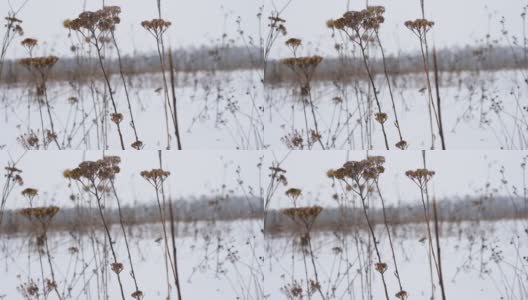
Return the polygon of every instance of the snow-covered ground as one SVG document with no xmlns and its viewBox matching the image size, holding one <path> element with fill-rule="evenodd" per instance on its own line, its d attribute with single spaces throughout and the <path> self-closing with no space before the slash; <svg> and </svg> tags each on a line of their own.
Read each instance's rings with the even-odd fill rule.
<svg viewBox="0 0 528 300">
<path fill-rule="evenodd" d="M 445 224 L 442 228 L 441 249 L 442 270 L 448 299 L 525 299 L 527 290 L 526 283 L 528 264 L 526 260 L 527 242 L 526 221 L 500 221 L 502 222 L 482 223 Z M 368 238 L 367 230 L 356 234 L 344 235 L 340 233 L 320 232 L 312 234 L 312 243 L 318 275 L 322 291 L 328 299 L 368 299 L 368 290 L 372 291 L 373 299 L 385 299 L 383 287 L 379 273 L 374 270 L 368 275 L 364 272 L 368 265 L 372 269 L 377 259 L 373 252 L 369 258 L 367 250 Z M 431 285 L 427 241 L 419 241 L 426 236 L 425 225 L 404 225 L 395 229 L 392 233 L 398 267 L 403 288 L 409 293 L 409 299 L 431 299 Z M 274 250 L 266 265 L 266 283 L 272 299 L 286 299 L 279 289 L 292 282 L 292 278 L 300 283 L 302 288 L 306 291 L 306 276 L 303 260 L 303 256 L 298 243 L 299 238 L 292 234 L 268 240 L 266 246 Z M 400 290 L 394 272 L 394 266 L 384 227 L 378 226 L 377 231 L 382 261 L 388 263 L 388 269 L 385 274 L 390 299 Z M 433 280 L 436 287 L 435 299 L 441 298 L 438 282 L 435 274 Z M 315 276 L 308 257 L 308 278 L 313 280 Z M 312 299 L 322 299 L 316 291 Z M 370 287 L 366 280 L 372 280 Z"/>
<path fill-rule="evenodd" d="M 176 242 L 178 251 L 178 266 L 183 297 L 191 299 L 262 299 L 263 283 L 262 267 L 263 245 L 260 232 L 261 224 L 257 221 L 237 221 L 229 222 L 178 224 L 178 237 Z M 82 234 L 74 232 L 55 232 L 48 235 L 52 260 L 59 291 L 65 294 L 67 299 L 104 299 L 103 294 L 105 284 L 103 280 L 107 280 L 109 299 L 121 299 L 117 277 L 109 268 L 109 264 L 113 261 L 109 253 L 105 274 L 102 273 L 104 236 L 102 231 L 96 231 L 93 236 L 90 232 Z M 137 282 L 146 299 L 165 299 L 167 295 L 167 285 L 164 255 L 164 242 L 157 239 L 164 237 L 160 223 L 128 228 L 128 236 Z M 23 299 L 17 288 L 31 278 L 40 285 L 40 270 L 39 256 L 36 250 L 34 234 L 25 233 L 14 236 L 1 236 L 0 241 L 1 248 L 0 269 L 1 286 L 0 299 Z M 121 274 L 126 298 L 135 290 L 127 257 L 127 253 L 119 226 L 114 226 L 112 230 L 118 260 L 124 264 L 124 270 Z M 170 276 L 171 300 L 176 295 L 174 279 Z M 46 256 L 44 260 L 44 272 L 48 279 L 50 274 Z M 56 293 L 51 293 L 47 299 L 57 299 Z M 71 253 L 70 247 L 75 247 L 80 251 Z"/>
<path fill-rule="evenodd" d="M 262 236 L 260 220 L 215 223 L 179 224 L 177 243 L 182 290 L 185 298 L 200 299 L 287 299 L 280 289 L 296 279 L 304 289 L 306 275 L 297 237 L 292 233 L 286 233 L 281 236 Z M 442 224 L 441 236 L 442 265 L 447 295 L 451 299 L 523 299 L 527 294 L 526 280 L 528 266 L 525 258 L 527 249 L 525 220 L 493 222 Z M 319 279 L 323 292 L 333 296 L 327 299 L 366 299 L 370 290 L 374 299 L 383 299 L 383 289 L 378 272 L 365 273 L 366 265 L 374 265 L 367 255 L 368 231 L 347 234 L 324 232 L 313 233 L 312 242 Z M 103 232 L 96 232 L 95 247 L 100 247 L 95 256 L 90 234 L 79 235 L 74 232 L 49 233 L 50 249 L 60 292 L 70 287 L 73 299 L 98 299 L 98 283 L 100 293 L 104 290 L 101 273 L 94 273 L 97 264 L 101 264 Z M 409 294 L 409 299 L 429 299 L 431 292 L 429 263 L 427 255 L 427 242 L 420 241 L 426 236 L 424 225 L 404 225 L 395 228 L 392 234 L 402 285 Z M 143 290 L 147 299 L 161 299 L 166 296 L 167 288 L 162 243 L 155 241 L 163 236 L 159 223 L 130 228 L 129 237 L 139 287 Z M 35 237 L 29 233 L 1 237 L 0 277 L 2 281 L 1 295 L 6 299 L 22 299 L 16 288 L 29 278 L 40 279 L 40 266 L 34 243 Z M 388 263 L 388 270 L 385 274 L 390 295 L 395 294 L 398 288 L 386 233 L 380 225 L 376 231 L 383 261 Z M 111 231 L 116 238 L 118 257 L 126 264 L 122 275 L 125 293 L 134 291 L 120 229 L 116 227 Z M 108 272 L 109 299 L 119 299 L 119 290 L 114 273 Z M 314 279 L 311 261 L 308 265 L 308 278 Z M 79 247 L 79 253 L 71 253 L 70 247 Z M 46 260 L 44 262 L 44 273 L 49 274 Z M 436 277 L 436 298 L 440 291 Z M 321 299 L 316 293 L 311 299 Z M 48 299 L 56 299 L 53 292 Z"/>
<path fill-rule="evenodd" d="M 246 71 L 188 74 L 179 74 L 179 83 L 177 88 L 178 112 L 183 148 L 189 150 L 232 149 L 288 149 L 282 138 L 296 131 L 301 132 L 306 128 L 302 105 L 297 94 L 299 88 L 293 83 L 287 85 L 263 87 L 259 79 L 259 71 Z M 475 73 L 443 74 L 441 91 L 443 119 L 447 149 L 481 150 L 486 149 L 527 149 L 528 112 L 525 99 L 528 89 L 519 70 Z M 385 149 L 380 124 L 372 120 L 372 141 L 368 142 L 364 117 L 369 89 L 366 81 L 348 85 L 344 91 L 329 82 L 315 82 L 312 86 L 315 109 L 322 140 L 327 149 L 365 149 L 371 145 L 373 149 Z M 49 84 L 49 96 L 55 126 L 61 145 L 68 149 L 104 149 L 103 126 L 96 126 L 94 109 L 101 111 L 103 85 L 98 84 L 94 95 L 88 85 L 81 86 L 80 92 L 65 82 Z M 431 145 L 427 99 L 423 74 L 398 76 L 393 86 L 396 106 L 403 138 L 408 142 L 410 149 L 430 149 Z M 146 149 L 165 149 L 167 145 L 167 131 L 162 92 L 157 89 L 162 86 L 160 75 L 142 75 L 132 79 L 131 91 L 132 105 L 139 139 L 143 141 Z M 38 104 L 27 94 L 35 89 L 27 83 L 12 87 L 2 86 L 2 93 L 0 144 L 8 150 L 21 149 L 22 144 L 16 139 L 30 130 L 38 131 L 41 127 Z M 392 111 L 390 99 L 384 80 L 380 75 L 378 82 L 382 111 L 388 114 L 386 125 L 389 144 L 392 149 L 399 140 Z M 129 150 L 134 138 L 123 88 L 116 76 L 114 89 L 119 112 L 125 116 L 122 125 L 125 145 Z M 108 148 L 113 149 L 121 148 L 114 123 L 108 122 Z M 169 129 L 172 150 L 177 147 L 169 115 Z M 44 128 L 49 129 L 47 112 L 43 107 Z M 308 128 L 314 129 L 311 114 L 308 112 Z M 435 147 L 440 149 L 440 140 L 435 127 L 436 140 Z M 73 105 L 67 100 L 75 96 L 80 101 Z M 334 97 L 340 97 L 344 101 L 336 105 Z M 312 149 L 321 149 L 317 142 Z M 49 149 L 55 149 L 56 145 L 50 144 Z"/>
</svg>

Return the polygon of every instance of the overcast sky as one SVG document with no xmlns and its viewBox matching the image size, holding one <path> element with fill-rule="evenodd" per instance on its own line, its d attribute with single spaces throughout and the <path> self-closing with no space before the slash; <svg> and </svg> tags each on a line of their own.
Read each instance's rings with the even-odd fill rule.
<svg viewBox="0 0 528 300">
<path fill-rule="evenodd" d="M 208 0 L 174 1 L 162 0 L 164 18 L 172 21 L 173 25 L 166 35 L 172 47 L 183 47 L 208 44 L 210 40 L 218 38 L 225 32 L 231 37 L 236 37 L 236 20 L 239 15 L 242 19 L 242 28 L 247 34 L 257 37 L 259 27 L 256 16 L 261 6 L 264 10 L 264 16 L 268 16 L 270 11 L 274 6 L 280 9 L 287 0 Z M 427 17 L 435 21 L 436 25 L 433 32 L 434 42 L 438 47 L 470 44 L 487 34 L 489 29 L 493 36 L 498 37 L 500 32 L 500 18 L 505 15 L 509 30 L 516 35 L 522 33 L 521 11 L 525 2 L 518 0 L 425 0 Z M 63 20 L 77 16 L 83 9 L 92 10 L 100 8 L 102 0 L 28 0 L 19 15 L 27 36 L 38 38 L 43 44 L 39 50 L 41 54 L 52 54 L 61 55 L 68 52 L 70 44 L 67 38 L 67 32 L 62 26 Z M 348 3 L 351 10 L 364 8 L 365 0 L 292 0 L 283 15 L 290 35 L 304 39 L 306 44 L 314 44 L 306 47 L 305 52 L 323 54 L 331 52 L 332 46 L 329 33 L 324 24 L 327 19 L 339 17 L 346 10 Z M 118 39 L 123 52 L 130 53 L 135 50 L 143 52 L 154 50 L 153 38 L 140 26 L 140 21 L 157 17 L 156 1 L 105 0 L 107 5 L 118 5 L 122 7 L 122 23 L 118 27 Z M 370 5 L 386 5 L 386 22 L 382 29 L 382 37 L 388 51 L 393 52 L 400 49 L 406 51 L 417 49 L 417 40 L 403 25 L 404 21 L 420 17 L 419 0 L 371 0 Z M 1 0 L 0 5 L 0 12 L 5 15 L 11 3 L 15 8 L 27 0 Z M 25 55 L 24 50 L 16 43 L 9 52 L 9 57 L 19 57 Z M 279 40 L 280 44 L 274 52 L 275 56 L 287 55 L 286 49 L 282 45 L 283 40 Z"/>
<path fill-rule="evenodd" d="M 340 167 L 346 160 L 358 160 L 365 157 L 365 151 L 304 151 L 282 152 L 258 151 L 174 151 L 163 153 L 165 168 L 172 173 L 167 183 L 169 191 L 174 198 L 217 194 L 223 184 L 235 194 L 242 194 L 242 190 L 238 188 L 236 170 L 239 166 L 246 191 L 251 187 L 258 191 L 261 174 L 263 187 L 268 185 L 269 166 L 273 160 L 283 160 L 282 167 L 287 170 L 289 186 L 278 190 L 273 203 L 273 207 L 283 207 L 290 204 L 284 195 L 285 188 L 294 187 L 300 188 L 305 192 L 301 204 L 329 204 L 333 192 L 330 186 L 330 181 L 325 174 L 328 169 Z M 428 167 L 436 171 L 432 187 L 434 193 L 438 198 L 458 196 L 473 195 L 489 181 L 494 186 L 500 186 L 500 167 L 505 166 L 509 186 L 515 185 L 522 190 L 522 172 L 520 166 L 523 157 L 528 155 L 527 151 L 490 151 L 486 152 L 470 151 L 429 151 L 427 155 Z M 68 203 L 67 181 L 62 177 L 63 170 L 74 167 L 83 160 L 94 160 L 101 157 L 101 151 L 92 151 L 85 153 L 81 151 L 31 151 L 24 154 L 17 167 L 22 168 L 26 187 L 35 187 L 41 191 L 40 204 L 54 203 L 62 205 Z M 370 153 L 386 156 L 386 173 L 381 176 L 381 186 L 388 202 L 395 203 L 399 200 L 407 203 L 417 200 L 418 190 L 404 174 L 406 170 L 422 167 L 421 151 L 391 152 L 382 151 Z M 136 200 L 142 202 L 154 200 L 153 189 L 139 175 L 140 171 L 158 167 L 157 151 L 122 151 L 106 153 L 122 156 L 122 171 L 118 178 L 118 189 L 125 203 L 132 204 Z M 21 189 L 16 189 L 7 203 L 7 207 L 20 207 L 26 205 L 20 195 Z M 7 161 L 19 158 L 24 152 L 8 153 L 3 150 L 0 154 L 0 164 L 5 165 Z M 263 163 L 262 174 L 257 166 L 262 157 Z M 6 179 L 2 176 L 0 184 Z"/>
</svg>

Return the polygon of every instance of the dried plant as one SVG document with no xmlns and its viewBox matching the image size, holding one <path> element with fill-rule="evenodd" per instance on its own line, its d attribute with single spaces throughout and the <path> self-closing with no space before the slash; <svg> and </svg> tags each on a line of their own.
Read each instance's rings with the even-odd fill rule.
<svg viewBox="0 0 528 300">
<path fill-rule="evenodd" d="M 369 44 L 377 34 L 378 30 L 385 20 L 383 16 L 385 11 L 384 7 L 378 6 L 372 6 L 360 11 L 349 11 L 343 14 L 343 16 L 334 20 L 327 21 L 327 26 L 333 30 L 338 30 L 342 32 L 360 48 L 365 71 L 367 72 L 368 78 L 373 91 L 373 95 L 376 103 L 377 110 L 377 114 L 383 114 L 377 88 L 374 78 L 374 75 L 369 64 L 367 50 Z M 381 126 L 386 149 L 389 150 L 389 145 L 384 123 L 379 122 Z"/>
<path fill-rule="evenodd" d="M 280 62 L 286 66 L 294 72 L 297 78 L 300 90 L 301 99 L 303 106 L 304 119 L 305 123 L 306 143 L 309 150 L 314 143 L 319 143 L 322 149 L 324 150 L 325 146 L 322 141 L 315 110 L 315 106 L 312 95 L 310 82 L 317 67 L 322 61 L 324 59 L 320 56 L 298 57 L 296 55 L 297 48 L 301 45 L 301 41 L 297 39 L 289 39 L 286 43 L 292 50 L 294 56 L 289 58 L 282 59 Z M 315 129 L 311 130 L 308 125 L 307 106 L 309 106 L 311 113 L 312 119 Z M 291 138 L 286 137 L 285 140 L 287 145 L 294 145 L 297 143 Z"/>
<path fill-rule="evenodd" d="M 108 90 L 108 94 L 112 104 L 113 114 L 118 114 L 118 110 L 116 101 L 114 97 L 114 92 L 110 80 L 110 75 L 104 64 L 103 52 L 106 44 L 111 41 L 115 42 L 115 38 L 113 38 L 116 27 L 121 21 L 119 16 L 121 9 L 116 6 L 108 6 L 96 11 L 84 11 L 75 19 L 64 20 L 63 25 L 66 29 L 80 33 L 84 37 L 85 41 L 95 47 L 100 67 Z M 118 133 L 121 149 L 124 150 L 125 146 L 120 124 L 115 122 Z M 109 113 L 106 111 L 107 105 L 105 100 L 105 119 Z M 138 142 L 136 133 L 136 143 Z M 132 114 L 130 109 L 131 116 Z"/>
<path fill-rule="evenodd" d="M 112 181 L 120 171 L 119 163 L 121 158 L 113 156 L 108 156 L 96 161 L 87 161 L 81 162 L 75 169 L 68 169 L 63 172 L 63 176 L 68 179 L 78 182 L 91 194 L 95 197 L 97 204 L 99 215 L 102 222 L 111 251 L 113 259 L 113 264 L 119 263 L 110 231 L 109 225 L 104 213 L 103 195 L 107 192 Z M 118 281 L 122 299 L 125 300 L 125 295 L 120 273 L 116 273 Z"/>
<path fill-rule="evenodd" d="M 46 148 L 49 142 L 53 141 L 59 150 L 62 148 L 58 141 L 53 119 L 52 114 L 52 109 L 48 98 L 47 85 L 46 85 L 50 71 L 57 62 L 58 62 L 59 58 L 55 56 L 35 57 L 30 56 L 19 60 L 18 63 L 27 69 L 32 74 L 35 79 L 37 101 L 39 105 L 42 139 L 44 148 Z M 42 104 L 44 104 L 46 108 L 51 129 L 49 132 L 45 128 L 42 113 Z M 36 45 L 36 40 L 29 41 L 25 41 L 27 45 L 32 44 Z M 32 47 L 29 51 L 31 56 Z"/>
<path fill-rule="evenodd" d="M 351 191 L 360 198 L 364 215 L 368 226 L 370 235 L 372 239 L 377 259 L 378 260 L 375 266 L 381 277 L 384 289 L 385 297 L 388 300 L 389 294 L 384 273 L 387 265 L 382 259 L 378 244 L 378 240 L 375 233 L 374 228 L 369 216 L 367 202 L 374 188 L 373 186 L 378 178 L 380 174 L 384 173 L 385 169 L 383 165 L 385 161 L 384 157 L 380 156 L 370 156 L 365 159 L 360 161 L 348 161 L 341 167 L 337 169 L 332 169 L 327 172 L 327 176 L 333 180 L 337 180 L 343 184 L 344 191 Z"/>
</svg>

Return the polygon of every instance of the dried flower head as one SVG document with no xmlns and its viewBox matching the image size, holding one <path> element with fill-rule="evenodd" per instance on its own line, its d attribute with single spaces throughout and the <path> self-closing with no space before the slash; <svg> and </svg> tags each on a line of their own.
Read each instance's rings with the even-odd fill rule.
<svg viewBox="0 0 528 300">
<path fill-rule="evenodd" d="M 411 20 L 404 22 L 405 26 L 421 39 L 425 38 L 427 33 L 431 30 L 435 23 L 426 19 L 416 19 L 415 21 Z"/>
<path fill-rule="evenodd" d="M 281 139 L 288 149 L 293 149 L 291 150 L 297 149 L 301 150 L 304 149 L 304 140 L 301 133 L 297 130 L 294 130 L 294 132 L 289 134 L 285 136 Z"/>
<path fill-rule="evenodd" d="M 315 55 L 317 56 L 301 57 L 294 57 L 282 59 L 280 62 L 289 68 L 297 75 L 299 80 L 301 84 L 301 94 L 305 95 L 309 89 L 309 84 L 314 73 L 318 65 L 322 62 L 323 57 Z"/>
<path fill-rule="evenodd" d="M 405 175 L 418 185 L 420 187 L 424 187 L 432 178 L 435 174 L 435 172 L 424 168 L 420 169 L 405 171 Z"/>
<path fill-rule="evenodd" d="M 34 48 L 37 46 L 38 42 L 36 39 L 30 38 L 25 38 L 21 43 L 22 46 L 26 48 L 29 53 L 31 54 Z"/>
<path fill-rule="evenodd" d="M 138 140 L 136 141 L 131 144 L 131 147 L 137 150 L 141 150 L 143 147 L 144 146 L 142 141 Z"/>
<path fill-rule="evenodd" d="M 112 113 L 111 116 L 112 123 L 113 122 L 117 124 L 121 123 L 123 120 L 123 114 L 119 113 Z"/>
<path fill-rule="evenodd" d="M 116 6 L 106 6 L 101 9 L 96 11 L 85 11 L 79 14 L 77 18 L 63 21 L 63 26 L 70 30 L 77 31 L 90 40 L 95 39 L 102 33 L 113 32 L 117 24 L 121 22 L 119 15 L 121 11 L 120 7 Z"/>
<path fill-rule="evenodd" d="M 168 21 L 166 21 L 162 19 L 153 19 L 151 20 L 146 20 L 142 22 L 141 23 L 142 27 L 146 29 L 148 31 L 157 39 L 159 39 L 166 31 L 170 27 L 172 23 Z"/>
<path fill-rule="evenodd" d="M 326 26 L 333 30 L 341 30 L 353 41 L 358 42 L 362 39 L 368 39 L 370 32 L 378 30 L 380 26 L 385 20 L 383 16 L 385 12 L 385 8 L 381 6 L 370 6 L 365 9 L 360 11 L 349 11 L 343 14 L 343 16 L 337 19 L 327 21 Z"/>
<path fill-rule="evenodd" d="M 37 196 L 38 194 L 38 190 L 33 188 L 26 188 L 20 193 L 24 196 L 29 198 L 33 198 Z"/>
<path fill-rule="evenodd" d="M 381 124 L 384 124 L 387 120 L 388 117 L 386 113 L 380 112 L 382 113 L 376 113 L 375 116 L 375 120 Z"/>
<path fill-rule="evenodd" d="M 408 143 L 404 140 L 399 141 L 395 146 L 399 149 L 402 150 L 406 150 L 408 147 Z"/>
<path fill-rule="evenodd" d="M 170 172 L 162 169 L 153 169 L 149 170 L 141 171 L 140 174 L 143 178 L 153 185 L 156 189 L 158 189 L 166 178 L 170 176 Z"/>
<path fill-rule="evenodd" d="M 282 209 L 282 213 L 287 216 L 295 222 L 299 222 L 304 225 L 306 230 L 309 231 L 314 222 L 318 215 L 322 212 L 323 208 L 319 206 L 312 206 L 310 207 L 297 207 Z"/>
<path fill-rule="evenodd" d="M 302 193 L 302 190 L 301 190 L 297 188 L 289 188 L 285 193 L 288 197 L 295 198 L 299 197 Z"/>
<path fill-rule="evenodd" d="M 30 220 L 35 220 L 39 221 L 42 225 L 47 225 L 55 215 L 59 212 L 60 208 L 55 206 L 50 206 L 48 207 L 36 207 L 24 208 L 17 211 L 17 213 L 29 219 Z"/>
<path fill-rule="evenodd" d="M 95 188 L 97 191 L 104 190 L 107 181 L 114 179 L 116 174 L 120 172 L 119 164 L 121 160 L 119 156 L 106 156 L 96 161 L 85 161 L 80 163 L 77 168 L 72 169 L 68 169 L 63 172 L 63 177 L 73 180 L 79 181 L 86 187 Z M 94 189 L 92 192 L 96 192 Z"/>
<path fill-rule="evenodd" d="M 141 290 L 138 290 L 134 291 L 131 295 L 131 297 L 137 299 L 135 300 L 139 300 L 143 299 L 143 292 Z"/>
<path fill-rule="evenodd" d="M 288 46 L 294 54 L 295 55 L 297 51 L 297 49 L 301 46 L 302 42 L 303 41 L 297 38 L 290 38 L 285 42 L 286 46 Z"/>
<path fill-rule="evenodd" d="M 388 268 L 388 265 L 387 264 L 382 262 L 379 262 L 375 264 L 375 268 L 378 272 L 382 274 L 385 273 Z"/>
<path fill-rule="evenodd" d="M 366 159 L 359 161 L 348 161 L 340 168 L 328 171 L 327 172 L 327 176 L 333 179 L 343 180 L 349 185 L 350 185 L 347 181 L 348 178 L 350 180 L 359 187 L 366 183 L 366 181 L 372 180 L 376 180 L 385 170 L 383 165 L 385 162 L 385 158 L 382 156 L 370 156 Z"/>
<path fill-rule="evenodd" d="M 112 263 L 111 266 L 112 271 L 116 273 L 117 274 L 119 274 L 124 269 L 124 265 L 121 263 Z"/>
<path fill-rule="evenodd" d="M 39 71 L 43 71 L 51 69 L 57 62 L 59 58 L 55 56 L 47 56 L 45 57 L 33 57 L 20 59 L 18 62 L 21 65 L 31 70 L 34 69 Z"/>
<path fill-rule="evenodd" d="M 291 68 L 296 68 L 294 67 L 301 68 L 314 68 L 318 66 L 321 62 L 324 59 L 320 56 L 311 56 L 307 57 L 295 57 L 283 59 L 282 58 L 281 63 Z"/>
<path fill-rule="evenodd" d="M 402 290 L 395 294 L 396 297 L 402 300 L 404 300 L 408 298 L 408 293 L 406 291 Z"/>
</svg>

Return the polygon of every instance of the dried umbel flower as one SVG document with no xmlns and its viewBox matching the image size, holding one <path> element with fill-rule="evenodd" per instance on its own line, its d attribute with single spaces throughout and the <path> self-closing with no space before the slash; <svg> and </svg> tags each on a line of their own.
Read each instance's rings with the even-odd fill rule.
<svg viewBox="0 0 528 300">
<path fill-rule="evenodd" d="M 117 124 L 121 123 L 123 120 L 123 115 L 120 113 L 112 113 L 111 116 L 112 123 L 113 122 Z"/>
<path fill-rule="evenodd" d="M 84 36 L 90 39 L 98 37 L 102 33 L 111 32 L 115 31 L 115 26 L 121 22 L 119 16 L 121 9 L 117 6 L 106 6 L 101 9 L 96 11 L 85 11 L 78 15 L 78 17 L 72 20 L 68 19 L 63 22 L 63 26 L 68 29 L 80 32 Z"/>
<path fill-rule="evenodd" d="M 351 39 L 356 42 L 360 42 L 361 39 L 367 39 L 371 31 L 377 31 L 381 25 L 385 20 L 383 16 L 385 8 L 381 6 L 369 6 L 368 8 L 360 11 L 349 11 L 344 13 L 342 17 L 334 20 L 329 20 L 325 23 L 327 27 L 333 30 L 341 30 Z"/>
<path fill-rule="evenodd" d="M 298 149 L 302 150 L 304 147 L 304 140 L 300 132 L 296 130 L 294 132 L 282 138 L 282 140 L 289 150 L 290 149 Z"/>
<path fill-rule="evenodd" d="M 37 196 L 38 194 L 38 190 L 33 188 L 26 188 L 20 193 L 24 196 L 29 198 L 33 198 Z"/>
<path fill-rule="evenodd" d="M 382 112 L 383 113 L 376 113 L 375 116 L 375 120 L 381 124 L 384 124 L 387 120 L 388 117 L 387 114 Z"/>
<path fill-rule="evenodd" d="M 131 147 L 137 150 L 141 150 L 142 149 L 144 145 L 143 146 L 143 142 L 138 140 L 131 144 Z"/>
<path fill-rule="evenodd" d="M 124 267 L 122 263 L 112 263 L 111 266 L 112 271 L 116 273 L 117 274 L 118 274 L 123 271 Z"/>
<path fill-rule="evenodd" d="M 301 85 L 301 94 L 306 95 L 309 88 L 309 84 L 317 66 L 322 62 L 323 57 L 315 55 L 317 56 L 301 57 L 294 57 L 283 59 L 280 62 L 292 70 L 299 78 Z"/>
<path fill-rule="evenodd" d="M 55 133 L 50 130 L 46 130 L 46 138 L 48 143 L 56 140 L 57 138 L 57 134 Z"/>
<path fill-rule="evenodd" d="M 294 207 L 296 207 L 296 202 L 298 198 L 299 198 L 303 191 L 297 188 L 289 188 L 285 193 L 291 200 L 292 198 L 293 204 L 294 202 Z"/>
<path fill-rule="evenodd" d="M 321 62 L 324 59 L 320 56 L 310 56 L 308 57 L 295 57 L 283 59 L 282 58 L 281 63 L 291 68 L 297 67 L 300 68 L 309 68 L 307 67 L 313 68 L 317 67 Z"/>
<path fill-rule="evenodd" d="M 54 56 L 48 56 L 44 57 L 33 57 L 20 59 L 18 62 L 21 65 L 31 70 L 36 70 L 40 72 L 42 72 L 50 69 L 56 64 L 59 59 L 58 57 Z"/>
<path fill-rule="evenodd" d="M 385 273 L 388 268 L 388 265 L 386 263 L 380 262 L 375 264 L 375 268 L 378 272 L 382 274 Z"/>
<path fill-rule="evenodd" d="M 153 19 L 151 20 L 146 20 L 141 22 L 142 27 L 146 29 L 148 31 L 157 39 L 159 39 L 166 31 L 171 25 L 172 23 L 168 21 L 161 19 Z"/>
<path fill-rule="evenodd" d="M 25 38 L 21 43 L 21 45 L 27 49 L 30 54 L 32 53 L 33 49 L 37 46 L 38 42 L 36 39 L 30 38 Z"/>
<path fill-rule="evenodd" d="M 31 220 L 35 219 L 42 223 L 42 224 L 46 224 L 59 212 L 60 208 L 55 206 L 50 206 L 48 207 L 43 207 L 25 208 L 18 210 L 17 213 Z"/>
<path fill-rule="evenodd" d="M 25 299 L 31 299 L 35 298 L 38 299 L 40 298 L 39 293 L 39 288 L 37 284 L 32 280 L 29 281 L 29 282 L 21 284 L 18 288 L 20 292 L 21 292 Z"/>
<path fill-rule="evenodd" d="M 302 42 L 300 39 L 294 38 L 290 38 L 285 42 L 286 46 L 287 46 L 291 49 L 294 54 L 295 55 L 298 48 L 301 46 Z"/>
<path fill-rule="evenodd" d="M 327 176 L 333 179 L 343 180 L 347 185 L 351 184 L 346 181 L 349 179 L 361 190 L 363 185 L 370 180 L 376 180 L 380 174 L 384 173 L 384 169 L 383 165 L 385 162 L 385 158 L 382 156 L 370 156 L 366 159 L 359 161 L 350 161 L 345 163 L 341 168 L 327 171 Z"/>
<path fill-rule="evenodd" d="M 407 28 L 409 29 L 416 35 L 421 39 L 424 39 L 426 35 L 431 29 L 434 25 L 435 23 L 426 19 L 416 19 L 415 21 L 411 20 L 404 23 Z"/>
<path fill-rule="evenodd" d="M 141 171 L 140 175 L 157 189 L 159 188 L 165 179 L 169 176 L 170 176 L 170 172 L 162 169 L 151 169 L 153 170 L 149 170 Z"/>
<path fill-rule="evenodd" d="M 46 287 L 48 291 L 50 291 L 57 288 L 57 284 L 54 280 L 48 279 L 46 279 Z"/>
<path fill-rule="evenodd" d="M 301 40 L 297 38 L 290 38 L 284 43 L 288 46 L 294 48 L 298 47 L 302 44 L 302 40 Z"/>
<path fill-rule="evenodd" d="M 85 186 L 95 187 L 98 189 L 103 188 L 107 180 L 113 180 L 116 174 L 120 172 L 119 164 L 121 160 L 119 156 L 106 156 L 101 159 L 96 161 L 85 161 L 80 163 L 77 168 L 72 169 L 68 169 L 63 172 L 63 176 L 66 178 L 79 181 Z M 97 179 L 100 182 L 96 182 Z"/>
<path fill-rule="evenodd" d="M 295 221 L 301 221 L 305 225 L 309 225 L 311 226 L 317 217 L 321 212 L 323 208 L 319 206 L 313 206 L 309 207 L 298 207 L 283 209 L 282 213 L 290 218 Z"/>
<path fill-rule="evenodd" d="M 408 147 L 408 143 L 404 140 L 399 141 L 395 146 L 399 149 L 402 150 L 406 150 Z"/>
<path fill-rule="evenodd" d="M 321 286 L 319 282 L 314 280 L 310 279 L 310 289 L 312 293 L 313 293 L 321 288 Z"/>
<path fill-rule="evenodd" d="M 408 298 L 408 293 L 406 291 L 403 290 L 399 291 L 399 292 L 395 294 L 396 298 L 398 298 L 402 300 L 404 300 Z"/>
<path fill-rule="evenodd" d="M 320 141 L 321 137 L 322 137 L 320 133 L 315 130 L 311 130 L 310 133 L 311 143 L 315 143 L 319 141 Z"/>
<path fill-rule="evenodd" d="M 37 135 L 34 131 L 29 132 L 31 133 L 27 133 L 19 137 L 18 140 L 22 145 L 24 149 L 39 149 L 40 145 L 39 143 L 39 139 Z"/>
<path fill-rule="evenodd" d="M 295 198 L 299 197 L 302 193 L 302 190 L 301 190 L 297 188 L 289 188 L 285 193 L 288 197 Z"/>
<path fill-rule="evenodd" d="M 143 299 L 143 292 L 141 290 L 137 290 L 131 294 L 131 297 L 137 300 L 139 300 Z"/>
<path fill-rule="evenodd" d="M 435 174 L 435 172 L 424 168 L 422 169 L 410 170 L 405 172 L 405 175 L 418 185 L 421 188 L 425 186 L 432 178 Z"/>
</svg>

